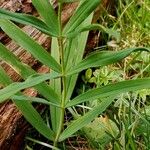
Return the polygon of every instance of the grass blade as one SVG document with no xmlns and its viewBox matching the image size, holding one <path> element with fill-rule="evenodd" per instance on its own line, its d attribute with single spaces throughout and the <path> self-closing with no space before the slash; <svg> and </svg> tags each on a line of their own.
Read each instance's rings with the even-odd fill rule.
<svg viewBox="0 0 150 150">
<path fill-rule="evenodd" d="M 60 107 L 60 106 L 54 103 L 48 101 L 42 98 L 33 97 L 29 97 L 24 95 L 22 96 L 18 95 L 14 95 L 9 98 L 12 99 L 13 99 L 21 101 L 26 101 L 39 103 L 47 105 L 51 105 L 56 107 Z"/>
<path fill-rule="evenodd" d="M 68 34 L 68 33 L 73 31 L 87 18 L 100 3 L 100 0 L 85 0 L 85 1 L 81 3 L 81 4 L 75 13 L 70 19 L 68 23 L 66 25 L 63 31 L 64 36 L 65 35 Z"/>
<path fill-rule="evenodd" d="M 11 12 L 7 10 L 1 9 L 0 10 L 0 19 L 6 19 L 14 21 L 18 23 L 24 24 L 26 25 L 30 25 L 36 28 L 44 33 L 45 33 L 51 36 L 51 35 L 53 36 L 57 36 L 57 32 L 56 34 L 55 31 L 48 27 L 44 22 L 37 18 L 33 16 L 25 14 Z"/>
<path fill-rule="evenodd" d="M 134 48 L 130 48 L 115 52 L 113 51 L 98 51 L 93 53 L 86 58 L 84 59 L 78 64 L 73 68 L 72 69 L 69 73 L 70 74 L 78 73 L 79 72 L 85 69 L 92 67 L 105 66 L 119 61 L 128 56 L 133 52 L 142 51 L 149 51 L 150 53 L 150 48 L 138 47 Z"/>
<path fill-rule="evenodd" d="M 103 25 L 97 24 L 92 24 L 84 27 L 80 27 L 76 30 L 73 32 L 67 34 L 69 35 L 65 35 L 69 38 L 71 38 L 77 36 L 79 33 L 93 30 L 99 30 L 105 32 L 111 36 L 115 37 L 117 40 L 118 42 L 120 40 L 120 36 L 119 32 L 116 31 L 105 27 Z"/>
<path fill-rule="evenodd" d="M 53 150 L 61 150 L 59 149 L 58 148 L 44 142 L 42 142 L 38 140 L 27 137 L 26 139 L 38 144 L 39 144 L 45 147 L 49 148 Z"/>
<path fill-rule="evenodd" d="M 89 32 L 83 32 L 85 33 L 80 33 L 77 38 L 71 39 L 70 38 L 70 42 L 69 44 L 71 45 L 66 46 L 65 53 L 65 60 L 66 70 L 68 70 L 73 67 L 71 66 L 76 66 L 82 59 L 84 52 L 88 36 Z M 67 92 L 66 99 L 70 99 L 71 96 L 77 80 L 78 75 L 76 74 L 72 75 L 67 77 Z M 83 26 L 87 25 L 91 23 L 93 16 L 93 12 L 82 24 L 81 26 Z M 72 57 L 73 56 L 75 57 Z"/>
<path fill-rule="evenodd" d="M 98 88 L 90 90 L 76 97 L 67 104 L 66 107 L 69 107 L 74 106 L 80 103 L 82 103 L 88 101 L 94 100 L 98 98 L 101 98 L 106 97 L 112 95 L 117 95 L 122 93 L 125 92 L 139 90 L 143 89 L 150 88 L 150 78 L 146 78 L 144 79 L 140 79 L 124 81 L 118 83 L 112 84 Z"/>
<path fill-rule="evenodd" d="M 23 79 L 27 79 L 29 76 L 37 74 L 36 73 L 36 72 L 26 65 L 21 63 L 18 59 L 17 57 L 1 44 L 0 45 L 0 58 L 3 60 L 9 65 L 19 74 L 20 74 L 21 77 L 23 77 Z M 59 104 L 60 100 L 59 96 L 56 93 L 52 88 L 45 83 L 40 83 L 40 84 L 35 86 L 35 87 L 41 95 L 42 95 L 48 100 L 51 102 L 58 104 Z"/>
<path fill-rule="evenodd" d="M 74 121 L 64 130 L 60 136 L 59 141 L 62 141 L 71 136 L 77 131 L 79 130 L 86 125 L 92 121 L 96 116 L 100 114 L 104 111 L 105 111 L 107 107 L 111 104 L 114 99 L 113 98 L 111 99 L 110 98 L 106 99 L 107 100 L 101 102 L 98 106 L 95 107 L 90 111 L 83 116 L 78 119 Z"/>
<path fill-rule="evenodd" d="M 54 10 L 52 6 L 49 2 L 48 0 L 32 0 L 32 2 L 35 7 L 40 15 L 43 19 L 44 21 L 51 30 L 58 35 L 59 35 L 59 31 L 58 28 L 59 30 L 57 15 L 56 15 Z"/>
<path fill-rule="evenodd" d="M 68 3 L 80 1 L 81 0 L 58 0 L 59 2 L 64 3 Z"/>
<path fill-rule="evenodd" d="M 61 68 L 60 66 L 55 60 L 49 53 L 45 51 L 45 49 L 36 42 L 26 34 L 19 28 L 15 25 L 9 21 L 1 19 L 0 21 L 0 25 L 3 31 L 14 40 L 22 47 L 32 54 L 33 56 L 44 64 L 50 67 L 57 72 L 61 72 Z"/>
<path fill-rule="evenodd" d="M 53 131 L 49 128 L 47 126 L 44 122 L 40 115 L 39 114 L 31 104 L 29 101 L 19 101 L 13 100 L 13 101 L 22 113 L 28 122 L 30 122 L 30 124 L 38 130 L 42 135 L 51 140 L 55 139 L 54 138 L 54 134 Z M 2 85 L 6 86 L 12 83 L 11 79 L 8 76 L 2 68 L 1 66 L 0 68 L 0 84 L 4 84 Z"/>
<path fill-rule="evenodd" d="M 54 132 L 49 128 L 48 127 L 40 115 L 36 110 L 31 104 L 31 103 L 24 101 L 13 100 L 16 105 L 20 111 L 21 111 L 23 115 L 30 124 L 40 133 L 45 137 L 53 141 L 54 137 Z"/>
<path fill-rule="evenodd" d="M 51 105 L 50 108 L 50 113 L 52 128 L 55 134 L 56 133 L 57 133 L 59 125 L 59 121 L 60 119 L 61 109 L 59 108 L 57 108 Z M 60 56 L 59 47 L 58 40 L 56 38 L 52 38 L 51 50 L 51 54 L 54 59 L 55 57 L 55 59 L 59 64 L 60 62 Z M 58 95 L 61 95 L 61 78 L 56 78 L 58 79 L 54 79 L 50 81 L 50 84 L 54 91 L 58 93 Z"/>
<path fill-rule="evenodd" d="M 1 90 L 0 91 L 0 103 L 9 98 L 13 95 L 22 90 L 27 88 L 32 87 L 36 85 L 41 83 L 42 82 L 46 80 L 55 78 L 59 77 L 59 75 L 55 73 L 47 73 L 49 74 L 37 75 L 35 76 L 37 77 L 31 77 L 27 78 L 27 80 L 23 82 L 16 82 L 9 85 Z"/>
</svg>

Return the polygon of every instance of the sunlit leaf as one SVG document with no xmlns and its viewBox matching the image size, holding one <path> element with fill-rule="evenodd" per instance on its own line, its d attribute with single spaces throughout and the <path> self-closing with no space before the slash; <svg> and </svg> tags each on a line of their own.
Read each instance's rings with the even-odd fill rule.
<svg viewBox="0 0 150 150">
<path fill-rule="evenodd" d="M 133 52 L 142 51 L 149 51 L 150 53 L 150 48 L 138 47 L 134 48 L 128 48 L 120 51 L 114 52 L 116 51 L 100 51 L 94 52 L 88 56 L 79 63 L 74 67 L 72 67 L 71 71 L 68 73 L 71 74 L 77 73 L 85 69 L 92 67 L 105 66 L 111 64 L 112 64 L 119 61 L 128 56 Z"/>
<path fill-rule="evenodd" d="M 67 104 L 66 107 L 69 107 L 74 106 L 80 103 L 86 102 L 87 101 L 91 101 L 96 99 L 99 98 L 107 97 L 111 95 L 116 95 L 126 92 L 138 90 L 143 89 L 150 88 L 150 78 L 146 78 L 144 79 L 140 79 L 124 81 L 113 84 L 111 84 L 98 88 L 93 89 L 86 92 L 76 97 Z"/>
<path fill-rule="evenodd" d="M 75 30 L 83 21 L 87 18 L 100 3 L 101 0 L 93 0 L 95 1 L 91 0 L 85 0 L 85 1 L 81 3 L 81 4 L 75 13 L 71 18 L 69 21 L 66 25 L 63 31 L 64 35 Z"/>
<path fill-rule="evenodd" d="M 12 53 L 4 46 L 1 43 L 0 45 L 0 58 L 13 68 L 23 79 L 27 79 L 29 76 L 37 74 L 35 71 L 28 66 L 20 62 L 16 56 Z M 58 94 L 50 87 L 52 86 L 48 86 L 44 81 L 43 83 L 41 83 L 35 86 L 35 87 L 41 95 L 45 97 L 45 98 L 51 102 L 59 104 L 60 99 Z"/>
<path fill-rule="evenodd" d="M 83 32 L 85 33 L 80 33 L 76 38 L 68 40 L 68 45 L 66 46 L 65 53 L 65 60 L 66 70 L 68 70 L 77 64 L 82 60 L 84 52 L 86 45 L 89 32 Z M 70 99 L 71 96 L 77 80 L 78 75 L 77 74 L 73 74 L 75 75 L 67 76 L 66 87 L 67 89 L 66 100 Z M 93 12 L 92 14 L 79 26 L 84 26 L 90 24 L 92 20 L 93 16 Z"/>
<path fill-rule="evenodd" d="M 15 82 L 0 90 L 0 103 L 4 101 L 5 100 L 6 100 L 16 93 L 22 90 L 22 89 L 26 89 L 27 88 L 32 87 L 46 80 L 56 78 L 60 76 L 59 74 L 55 73 L 47 73 L 49 74 L 37 75 L 35 76 L 37 77 L 32 77 L 26 78 L 28 79 L 23 82 Z"/>
<path fill-rule="evenodd" d="M 55 133 L 57 133 L 59 126 L 59 122 L 61 115 L 61 108 L 57 108 L 57 107 L 51 105 L 50 108 L 50 112 L 51 122 L 52 128 Z M 51 49 L 51 55 L 59 64 L 60 62 L 60 55 L 59 46 L 57 38 L 52 37 L 54 38 L 52 38 Z M 59 95 L 61 95 L 61 78 L 57 78 L 57 79 L 50 80 L 50 84 L 54 91 Z"/>
<path fill-rule="evenodd" d="M 14 40 L 22 47 L 32 54 L 33 56 L 44 64 L 50 67 L 56 71 L 59 72 L 61 72 L 61 68 L 60 66 L 50 54 L 41 46 L 26 34 L 19 28 L 15 25 L 9 21 L 2 19 L 0 21 L 0 26 L 4 32 Z"/>
</svg>

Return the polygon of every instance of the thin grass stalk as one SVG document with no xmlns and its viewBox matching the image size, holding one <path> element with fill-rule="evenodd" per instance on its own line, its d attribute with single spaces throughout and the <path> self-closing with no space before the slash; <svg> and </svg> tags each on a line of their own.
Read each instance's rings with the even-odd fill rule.
<svg viewBox="0 0 150 150">
<path fill-rule="evenodd" d="M 61 19 L 62 11 L 62 4 L 63 3 L 59 2 L 58 7 L 58 14 L 59 30 L 59 36 L 58 41 L 60 56 L 61 61 L 62 75 L 61 80 L 62 88 L 62 92 L 61 107 L 60 117 L 58 129 L 56 135 L 54 142 L 53 146 L 54 145 L 55 148 L 57 146 L 59 137 L 63 128 L 64 118 L 65 111 L 65 107 L 66 91 L 66 83 L 65 70 L 64 55 L 64 47 L 62 33 L 62 23 Z"/>
</svg>

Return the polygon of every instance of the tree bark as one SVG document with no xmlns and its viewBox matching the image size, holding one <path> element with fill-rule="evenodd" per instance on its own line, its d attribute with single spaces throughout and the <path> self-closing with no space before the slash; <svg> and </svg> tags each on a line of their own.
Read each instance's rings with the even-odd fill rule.
<svg viewBox="0 0 150 150">
<path fill-rule="evenodd" d="M 7 101 L 7 102 L 0 104 L 0 150 L 21 150 L 25 135 L 29 126 L 30 125 L 26 122 L 21 113 L 11 101 Z M 21 48 L 8 37 L 5 33 L 1 32 L 0 34 L 0 38 L 1 42 L 23 62 L 35 69 L 36 71 L 41 73 L 42 72 L 44 73 L 49 72 L 49 68 L 45 66 L 41 66 L 39 62 L 33 58 L 31 54 L 26 52 L 25 50 Z M 0 0 L 0 7 L 3 8 L 16 12 L 19 11 L 27 13 L 31 13 L 37 15 L 31 4 L 31 0 L 8 0 L 4 1 Z M 40 44 L 44 46 L 48 51 L 50 48 L 51 39 L 46 35 L 43 34 L 36 29 L 31 27 L 32 26 L 26 26 L 22 27 L 22 29 Z M 74 3 L 68 4 L 64 6 L 62 16 L 62 20 L 63 24 L 65 24 L 71 16 L 78 5 L 77 1 L 76 3 Z M 11 78 L 14 81 L 21 81 L 21 77 L 9 66 L 7 64 L 0 60 L 0 64 Z M 96 44 L 95 39 L 97 35 L 93 34 L 92 37 L 89 38 L 88 43 L 89 43 L 87 47 L 93 48 Z M 38 93 L 37 93 L 34 89 L 30 88 L 26 90 L 23 92 L 27 95 L 32 96 L 37 96 Z M 104 7 L 105 7 L 109 4 L 107 4 L 108 0 L 103 0 Z M 54 0 L 53 2 L 55 9 L 57 6 L 56 0 Z"/>
</svg>

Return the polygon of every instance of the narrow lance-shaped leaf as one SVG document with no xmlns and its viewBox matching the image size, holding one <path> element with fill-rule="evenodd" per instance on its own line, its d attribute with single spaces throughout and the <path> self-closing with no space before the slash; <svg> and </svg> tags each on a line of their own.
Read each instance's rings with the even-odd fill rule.
<svg viewBox="0 0 150 150">
<path fill-rule="evenodd" d="M 74 106 L 80 103 L 82 103 L 88 101 L 94 100 L 98 98 L 101 98 L 106 97 L 112 95 L 117 95 L 122 93 L 125 92 L 139 90 L 143 89 L 150 88 L 150 78 L 146 78 L 144 79 L 140 79 L 124 81 L 117 83 L 108 85 L 98 88 L 90 90 L 74 98 L 74 99 L 67 103 L 66 107 L 69 107 Z"/>
<path fill-rule="evenodd" d="M 62 141 L 71 136 L 77 131 L 81 129 L 81 128 L 85 126 L 93 120 L 96 116 L 100 114 L 104 111 L 105 111 L 107 107 L 111 104 L 114 99 L 113 98 L 110 98 L 106 99 L 99 104 L 99 105 L 95 107 L 90 111 L 83 116 L 78 118 L 78 119 L 74 121 L 64 130 L 60 136 L 59 141 Z"/>
<path fill-rule="evenodd" d="M 73 32 L 67 34 L 66 36 L 69 38 L 71 38 L 77 36 L 79 33 L 93 30 L 99 30 L 105 32 L 111 36 L 113 36 L 118 42 L 120 40 L 120 36 L 119 32 L 105 27 L 103 25 L 97 24 L 92 24 L 87 26 L 81 27 L 80 27 L 76 30 Z"/>
<path fill-rule="evenodd" d="M 26 140 L 28 140 L 32 142 L 33 143 L 41 145 L 43 148 L 43 145 L 45 149 L 48 148 L 46 149 L 58 150 L 62 150 L 58 148 L 47 143 L 43 142 L 40 140 L 41 141 L 28 137 L 26 137 Z M 28 150 L 32 150 L 32 149 L 28 147 Z"/>
<path fill-rule="evenodd" d="M 70 19 L 68 23 L 66 25 L 63 31 L 63 34 L 66 35 L 68 33 L 73 31 L 86 19 L 93 11 L 100 3 L 101 0 L 86 0 L 83 2 L 81 2 L 81 4 L 75 13 Z"/>
<path fill-rule="evenodd" d="M 0 21 L 0 26 L 5 33 L 14 40 L 22 47 L 32 54 L 33 56 L 44 64 L 50 67 L 57 72 L 61 72 L 61 68 L 60 66 L 55 60 L 49 53 L 45 51 L 45 49 L 31 38 L 26 34 L 19 28 L 15 25 L 9 21 L 2 19 Z"/>
<path fill-rule="evenodd" d="M 50 29 L 56 31 L 54 32 L 58 34 L 56 35 L 59 35 L 59 31 L 58 28 L 59 30 L 57 15 L 56 15 L 54 10 L 52 6 L 48 0 L 32 0 L 32 2 L 35 7 L 40 15 L 43 19 L 44 21 Z"/>
<path fill-rule="evenodd" d="M 49 128 L 43 120 L 39 113 L 38 113 L 32 105 L 31 103 L 24 101 L 20 101 L 16 100 L 16 101 L 14 100 L 15 103 L 18 108 L 22 113 L 23 115 L 30 124 L 40 133 L 45 137 L 50 140 L 52 141 L 54 140 L 54 136 L 55 136 L 53 131 Z"/>
<path fill-rule="evenodd" d="M 112 102 L 114 98 L 111 97 L 119 94 L 123 92 L 126 92 L 135 90 L 139 90 L 145 88 L 150 88 L 150 78 L 145 78 L 147 79 L 137 79 L 135 80 L 125 81 L 118 83 L 114 84 L 91 90 L 80 95 L 75 98 L 67 104 L 67 107 L 70 107 L 82 102 L 94 100 L 98 98 L 102 98 L 107 97 L 109 98 L 102 100 L 102 101 L 98 106 L 94 108 L 86 114 L 73 122 L 66 128 L 60 136 L 59 141 L 62 141 L 69 137 L 77 131 L 89 123 L 99 114 L 106 110 L 106 109 Z"/>
<path fill-rule="evenodd" d="M 29 123 L 35 128 L 36 128 L 38 132 L 39 132 L 44 136 L 49 139 L 52 140 L 54 139 L 54 135 L 53 131 L 49 128 L 47 126 L 39 114 L 35 109 L 30 102 L 24 101 L 13 100 L 13 101 Z M 6 86 L 12 83 L 11 79 L 8 76 L 2 68 L 1 66 L 0 68 L 0 84 L 4 84 L 2 85 Z M 17 93 L 20 95 L 21 95 L 21 93 Z"/>
<path fill-rule="evenodd" d="M 141 115 L 141 111 L 140 113 L 134 106 L 131 106 L 129 101 L 125 99 L 123 99 L 123 103 L 127 106 L 125 107 L 130 107 L 133 113 L 143 120 L 144 122 L 150 125 L 150 123 L 145 117 L 142 113 Z"/>
<path fill-rule="evenodd" d="M 80 1 L 81 0 L 58 0 L 58 2 L 64 3 L 68 3 Z"/>
<path fill-rule="evenodd" d="M 13 99 L 21 101 L 26 101 L 39 103 L 47 105 L 51 105 L 56 107 L 60 107 L 61 106 L 55 103 L 51 102 L 50 102 L 42 98 L 33 97 L 29 97 L 24 95 L 22 96 L 18 95 L 14 95 L 9 98 L 12 99 Z"/>
<path fill-rule="evenodd" d="M 105 66 L 119 61 L 128 56 L 133 52 L 142 51 L 149 51 L 150 53 L 150 48 L 138 47 L 134 48 L 130 48 L 115 52 L 113 51 L 98 51 L 91 54 L 86 58 L 84 59 L 74 67 L 73 66 L 69 73 L 70 74 L 72 74 L 77 73 L 85 69 L 92 67 Z"/>
<path fill-rule="evenodd" d="M 58 108 L 51 105 L 50 108 L 50 110 L 51 123 L 52 131 L 53 129 L 54 133 L 57 133 L 59 126 L 59 122 L 61 115 L 61 108 Z M 59 46 L 57 38 L 54 38 L 53 36 L 51 43 L 51 55 L 59 64 L 60 62 L 60 55 Z M 57 79 L 50 80 L 50 84 L 54 91 L 58 93 L 57 94 L 61 96 L 61 78 L 57 78 Z"/>
<path fill-rule="evenodd" d="M 80 33 L 77 37 L 73 39 L 68 39 L 70 40 L 68 45 L 66 46 L 65 53 L 65 60 L 66 70 L 69 70 L 72 65 L 74 65 L 74 66 L 79 63 L 82 59 L 84 52 L 87 41 L 88 36 L 89 32 L 83 32 L 85 33 Z M 66 100 L 70 99 L 71 96 L 77 80 L 78 75 L 76 74 L 69 76 L 66 78 L 66 90 L 67 88 Z M 93 16 L 93 12 L 92 14 L 79 26 L 84 26 L 90 24 L 91 24 L 91 23 Z"/>
<path fill-rule="evenodd" d="M 23 79 L 27 79 L 29 76 L 37 74 L 35 71 L 28 66 L 20 62 L 16 56 L 12 53 L 2 44 L 0 44 L 0 58 L 13 68 Z M 35 87 L 41 95 L 51 102 L 58 104 L 59 104 L 60 100 L 59 96 L 57 94 L 51 87 L 52 86 L 48 86 L 44 81 L 43 83 L 41 83 L 35 86 Z"/>
<path fill-rule="evenodd" d="M 44 81 L 49 79 L 53 79 L 59 77 L 60 75 L 56 73 L 50 73 L 46 74 L 40 75 L 35 75 L 38 77 L 29 77 L 26 81 L 22 82 L 17 82 L 13 83 L 1 90 L 0 91 L 0 103 L 9 98 L 13 95 L 22 90 L 23 89 L 27 88 L 32 87 Z"/>
<path fill-rule="evenodd" d="M 8 74 L 7 76 L 3 68 L 0 66 L 0 82 L 2 85 L 0 86 L 6 86 L 11 83 L 13 82 L 11 80 L 8 76 Z"/>
<path fill-rule="evenodd" d="M 33 16 L 26 14 L 16 13 L 6 10 L 0 8 L 0 19 L 6 19 L 14 21 L 18 23 L 24 24 L 26 25 L 30 25 L 36 28 L 44 33 L 45 33 L 51 36 L 51 35 L 53 36 L 57 36 L 57 32 L 56 34 L 55 31 L 47 26 L 44 22 L 37 18 Z"/>
</svg>

